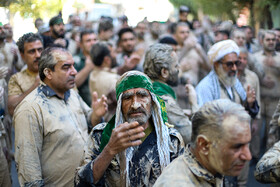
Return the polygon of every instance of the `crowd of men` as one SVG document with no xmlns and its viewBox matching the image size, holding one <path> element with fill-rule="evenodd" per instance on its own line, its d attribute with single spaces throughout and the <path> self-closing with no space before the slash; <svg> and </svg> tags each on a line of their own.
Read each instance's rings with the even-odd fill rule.
<svg viewBox="0 0 280 187">
<path fill-rule="evenodd" d="M 201 20 L 188 20 L 189 8 L 181 5 L 178 21 L 165 23 L 142 21 L 130 28 L 127 16 L 119 17 L 119 25 L 114 25 L 111 17 L 101 17 L 98 22 L 82 20 L 77 15 L 69 16 L 69 22 L 65 24 L 60 14 L 51 18 L 47 24 L 39 17 L 35 22 L 38 33 L 26 33 L 14 42 L 12 25 L 0 23 L 0 186 L 11 186 L 10 172 L 11 162 L 15 159 L 20 186 L 214 186 L 246 186 L 249 172 L 249 160 L 258 161 L 255 173 L 256 179 L 264 183 L 280 183 L 280 142 L 280 101 L 280 52 L 280 29 L 266 30 L 260 29 L 256 39 L 251 26 L 238 27 L 229 21 L 213 23 L 206 17 Z M 265 144 L 267 152 L 261 159 L 260 149 L 262 140 Z M 265 125 L 265 138 L 261 139 L 261 125 Z M 15 151 L 12 153 L 13 142 Z"/>
</svg>

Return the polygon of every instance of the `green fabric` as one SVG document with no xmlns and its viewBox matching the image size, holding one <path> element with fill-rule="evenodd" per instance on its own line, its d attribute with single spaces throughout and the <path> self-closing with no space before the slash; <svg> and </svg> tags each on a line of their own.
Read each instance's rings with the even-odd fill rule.
<svg viewBox="0 0 280 187">
<path fill-rule="evenodd" d="M 154 93 L 160 96 L 165 95 L 169 95 L 173 97 L 175 99 L 176 99 L 176 95 L 174 91 L 171 87 L 166 84 L 159 82 L 155 81 L 153 84 Z"/>
<path fill-rule="evenodd" d="M 111 133 L 112 135 L 112 130 L 114 129 L 115 125 L 115 115 L 114 115 L 107 124 L 102 133 L 101 140 L 100 148 L 100 152 L 102 152 L 102 151 L 109 141 L 110 139 Z"/>
<path fill-rule="evenodd" d="M 154 126 L 153 125 L 149 125 L 148 128 L 147 127 L 144 131 L 145 135 L 142 139 L 141 137 L 141 140 L 143 143 L 145 140 L 149 135 L 153 130 L 154 132 Z"/>
<path fill-rule="evenodd" d="M 148 90 L 153 93 L 154 93 L 153 87 L 150 79 L 144 76 L 140 75 L 131 75 L 133 76 L 129 76 L 123 79 L 121 83 L 116 87 L 116 91 L 117 101 L 119 98 L 120 94 L 127 90 L 135 88 L 143 88 Z"/>
<path fill-rule="evenodd" d="M 0 26 L 3 26 L 2 22 L 0 22 Z"/>
</svg>

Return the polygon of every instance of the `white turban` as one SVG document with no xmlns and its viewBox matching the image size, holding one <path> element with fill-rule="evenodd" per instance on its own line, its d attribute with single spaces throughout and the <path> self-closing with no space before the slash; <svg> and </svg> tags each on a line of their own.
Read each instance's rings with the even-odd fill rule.
<svg viewBox="0 0 280 187">
<path fill-rule="evenodd" d="M 213 66 L 214 62 L 218 61 L 224 57 L 226 55 L 234 52 L 235 53 L 239 56 L 239 52 L 240 52 L 239 48 L 236 43 L 232 40 L 225 40 L 218 42 L 213 45 L 209 50 L 207 54 L 208 56 L 209 61 Z"/>
</svg>

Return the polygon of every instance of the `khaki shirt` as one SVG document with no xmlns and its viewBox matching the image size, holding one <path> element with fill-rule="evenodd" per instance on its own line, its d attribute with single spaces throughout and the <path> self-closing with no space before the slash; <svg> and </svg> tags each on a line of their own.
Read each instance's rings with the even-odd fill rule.
<svg viewBox="0 0 280 187">
<path fill-rule="evenodd" d="M 161 98 L 165 101 L 167 114 L 168 118 L 168 122 L 173 125 L 176 130 L 178 130 L 181 135 L 182 136 L 185 143 L 186 144 L 190 142 L 191 138 L 192 130 L 192 126 L 191 122 L 188 117 L 184 112 L 183 109 L 181 109 L 175 99 L 169 95 L 162 95 Z"/>
<path fill-rule="evenodd" d="M 186 149 L 184 154 L 180 156 L 176 159 L 164 169 L 160 177 L 159 177 L 154 185 L 154 187 L 168 187 L 172 186 L 189 187 L 196 187 L 200 186 L 207 187 L 214 187 L 212 186 L 218 187 L 222 187 L 223 185 L 223 178 L 220 174 L 220 177 L 214 176 L 199 163 L 189 149 L 189 144 Z"/>
<path fill-rule="evenodd" d="M 86 141 L 88 137 L 88 124 L 90 120 L 91 110 L 76 92 L 72 90 L 66 91 L 64 100 L 60 98 L 47 86 L 43 84 L 34 90 L 19 104 L 15 110 L 13 121 L 15 129 L 15 159 L 17 166 L 19 182 L 21 186 L 26 184 L 31 186 L 37 184 L 48 186 L 74 186 L 74 176 L 75 170 L 79 165 L 83 159 L 84 147 Z"/>
<path fill-rule="evenodd" d="M 275 84 L 276 85 L 272 88 L 268 88 L 262 85 L 261 86 L 261 96 L 264 97 L 268 97 L 273 99 L 278 98 L 280 97 L 280 53 L 276 52 L 275 53 L 273 56 L 274 62 L 275 60 L 275 66 L 277 67 L 265 65 L 265 62 L 264 62 L 267 57 L 264 53 L 265 52 L 262 51 L 255 53 L 254 56 L 256 60 L 256 63 L 258 63 L 262 66 L 264 71 L 265 77 L 271 79 Z"/>
<path fill-rule="evenodd" d="M 276 142 L 273 147 L 269 149 L 259 161 L 257 164 L 255 172 L 255 177 L 259 182 L 266 183 L 273 183 L 280 182 L 280 159 L 279 161 L 280 153 L 280 141 Z"/>
<path fill-rule="evenodd" d="M 96 67 L 95 68 L 90 74 L 89 83 L 90 93 L 94 92 L 95 91 L 97 92 L 99 97 L 101 97 L 103 93 L 106 97 L 107 94 L 113 90 L 115 90 L 116 83 L 119 77 L 120 76 L 114 73 L 110 72 L 109 73 L 109 69 L 100 69 Z"/>
<path fill-rule="evenodd" d="M 9 96 L 20 95 L 25 92 L 30 88 L 31 88 L 35 81 L 38 75 L 37 73 L 33 73 L 31 72 L 27 69 L 24 70 L 15 74 L 10 78 L 8 86 L 8 94 Z"/>
</svg>

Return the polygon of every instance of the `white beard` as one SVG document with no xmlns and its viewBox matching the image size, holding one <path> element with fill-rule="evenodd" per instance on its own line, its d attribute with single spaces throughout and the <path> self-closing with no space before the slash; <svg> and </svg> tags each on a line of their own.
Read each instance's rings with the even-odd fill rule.
<svg viewBox="0 0 280 187">
<path fill-rule="evenodd" d="M 222 67 L 222 65 L 219 65 L 217 70 L 217 74 L 219 78 L 219 80 L 225 85 L 223 86 L 229 87 L 233 87 L 235 85 L 237 77 L 237 73 L 236 72 L 235 76 L 228 76 L 227 71 L 226 73 Z"/>
</svg>

